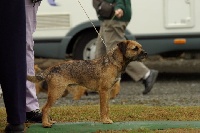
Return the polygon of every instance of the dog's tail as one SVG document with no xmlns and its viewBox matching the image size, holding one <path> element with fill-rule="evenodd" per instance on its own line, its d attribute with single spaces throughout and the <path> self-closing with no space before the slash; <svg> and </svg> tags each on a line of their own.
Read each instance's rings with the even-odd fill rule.
<svg viewBox="0 0 200 133">
<path fill-rule="evenodd" d="M 37 83 L 41 81 L 45 80 L 45 79 L 39 76 L 29 76 L 28 74 L 27 79 L 29 81 L 35 83 Z"/>
<path fill-rule="evenodd" d="M 27 75 L 27 80 L 31 82 L 36 83 L 43 81 L 45 81 L 45 80 L 47 76 L 50 72 L 51 69 L 49 68 L 45 70 L 41 70 L 40 67 L 34 76 Z"/>
</svg>

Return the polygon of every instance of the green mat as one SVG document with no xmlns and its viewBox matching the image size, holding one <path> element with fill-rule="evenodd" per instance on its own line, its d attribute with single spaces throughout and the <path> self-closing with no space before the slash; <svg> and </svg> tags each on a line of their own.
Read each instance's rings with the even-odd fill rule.
<svg viewBox="0 0 200 133">
<path fill-rule="evenodd" d="M 133 121 L 129 122 L 116 122 L 112 124 L 104 124 L 96 122 L 84 122 L 66 123 L 57 123 L 52 126 L 52 128 L 44 128 L 43 129 L 42 124 L 34 124 L 30 126 L 27 130 L 27 133 L 88 133 L 95 132 L 101 130 L 129 130 L 140 129 L 142 128 L 154 130 L 158 129 L 163 130 L 161 129 L 178 128 L 200 128 L 200 121 Z"/>
</svg>

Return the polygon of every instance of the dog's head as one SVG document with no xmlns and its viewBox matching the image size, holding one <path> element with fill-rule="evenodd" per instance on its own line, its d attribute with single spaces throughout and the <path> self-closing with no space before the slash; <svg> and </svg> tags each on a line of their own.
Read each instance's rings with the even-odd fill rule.
<svg viewBox="0 0 200 133">
<path fill-rule="evenodd" d="M 140 61 L 145 58 L 147 57 L 147 53 L 143 50 L 141 44 L 138 43 L 138 42 L 130 40 L 127 40 L 123 41 L 117 44 L 124 57 L 130 61 Z"/>
</svg>

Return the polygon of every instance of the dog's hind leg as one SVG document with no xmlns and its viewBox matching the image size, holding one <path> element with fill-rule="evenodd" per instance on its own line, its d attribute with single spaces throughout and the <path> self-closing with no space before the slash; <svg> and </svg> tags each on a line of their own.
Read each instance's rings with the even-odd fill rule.
<svg viewBox="0 0 200 133">
<path fill-rule="evenodd" d="M 52 123 L 50 123 L 49 118 L 49 111 L 51 107 L 53 104 L 53 102 L 54 104 L 56 99 L 51 96 L 48 96 L 48 98 L 46 104 L 43 106 L 42 111 L 42 116 L 43 114 L 42 119 L 42 123 L 43 127 L 51 127 L 52 125 Z"/>
<path fill-rule="evenodd" d="M 110 124 L 114 122 L 108 117 L 109 113 L 109 100 L 110 94 L 109 96 L 110 92 L 111 91 L 105 90 L 101 90 L 99 91 L 100 101 L 100 111 L 101 121 L 105 124 Z"/>
<path fill-rule="evenodd" d="M 43 113 L 42 119 L 42 123 L 43 127 L 51 127 L 54 122 L 55 124 L 55 121 L 52 121 L 48 118 L 50 118 L 49 115 L 50 108 L 51 108 L 56 101 L 56 100 L 60 98 L 65 90 L 66 86 L 65 86 L 61 84 L 58 85 L 58 83 L 56 84 L 57 83 L 53 84 L 52 82 L 48 84 L 48 98 L 46 103 L 42 109 L 42 115 Z"/>
</svg>

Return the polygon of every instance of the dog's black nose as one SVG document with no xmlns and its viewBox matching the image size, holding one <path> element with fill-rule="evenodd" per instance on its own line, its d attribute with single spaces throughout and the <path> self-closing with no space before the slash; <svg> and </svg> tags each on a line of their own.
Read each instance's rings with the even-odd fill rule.
<svg viewBox="0 0 200 133">
<path fill-rule="evenodd" d="M 144 56 L 147 57 L 147 52 L 144 52 Z"/>
<path fill-rule="evenodd" d="M 143 49 L 140 54 L 142 57 L 143 58 L 147 58 L 147 51 L 146 53 Z"/>
<path fill-rule="evenodd" d="M 141 55 L 144 55 L 142 56 L 147 57 L 147 51 L 146 53 L 143 49 L 143 51 L 141 51 Z"/>
</svg>

